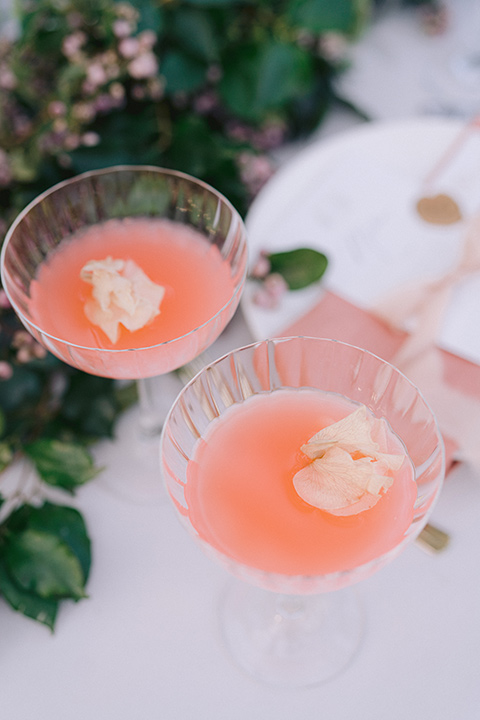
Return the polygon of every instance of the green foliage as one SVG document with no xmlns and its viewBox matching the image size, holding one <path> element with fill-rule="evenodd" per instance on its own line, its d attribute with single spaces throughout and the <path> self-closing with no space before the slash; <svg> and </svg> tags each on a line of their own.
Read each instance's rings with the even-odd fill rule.
<svg viewBox="0 0 480 720">
<path fill-rule="evenodd" d="M 77 444 L 64 442 L 57 439 L 42 438 L 24 447 L 25 452 L 33 463 L 41 479 L 47 484 L 60 487 L 69 492 L 73 492 L 75 488 L 87 482 L 97 475 L 98 471 L 94 466 L 91 455 L 82 447 Z"/>
<path fill-rule="evenodd" d="M 45 502 L 40 508 L 24 505 L 10 514 L 0 527 L 0 592 L 12 608 L 48 626 L 53 630 L 60 601 L 67 599 L 77 601 L 85 597 L 85 585 L 89 575 L 91 562 L 90 543 L 84 521 L 78 511 L 73 508 Z"/>
<path fill-rule="evenodd" d="M 299 248 L 289 251 L 269 254 L 268 257 L 272 273 L 278 273 L 283 276 L 290 290 L 296 290 L 304 288 L 320 280 L 325 272 L 328 262 L 327 257 L 322 253 L 310 248 Z"/>
</svg>

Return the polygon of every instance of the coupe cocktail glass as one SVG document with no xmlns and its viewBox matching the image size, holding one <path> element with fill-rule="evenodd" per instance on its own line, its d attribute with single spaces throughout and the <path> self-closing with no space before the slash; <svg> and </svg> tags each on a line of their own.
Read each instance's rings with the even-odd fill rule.
<svg viewBox="0 0 480 720">
<path fill-rule="evenodd" d="M 433 414 L 417 388 L 393 366 L 366 351 L 334 340 L 298 337 L 267 340 L 234 351 L 203 369 L 180 393 L 166 418 L 161 441 L 161 460 L 164 479 L 180 520 L 205 550 L 235 576 L 220 603 L 222 633 L 234 659 L 248 673 L 266 682 L 295 686 L 317 684 L 341 671 L 353 657 L 362 637 L 363 612 L 351 585 L 369 576 L 395 557 L 418 535 L 426 523 L 444 478 L 444 456 L 442 440 Z M 280 412 L 281 404 L 268 416 L 253 415 L 254 403 L 260 412 L 262 395 L 278 401 L 287 389 L 295 401 L 305 402 L 314 390 L 318 397 L 364 405 L 376 417 L 385 419 L 404 455 L 408 477 L 399 478 L 373 508 L 354 516 L 335 517 L 307 504 L 296 495 L 289 467 L 265 492 L 266 473 L 259 469 L 264 445 L 282 449 L 298 424 L 294 416 Z M 235 426 L 237 446 L 227 458 L 224 441 L 213 447 L 235 412 L 237 419 L 250 406 L 249 422 Z M 237 474 L 232 482 L 235 465 L 256 453 L 245 483 Z M 225 474 L 209 484 L 209 474 L 215 476 L 222 461 Z"/>
<path fill-rule="evenodd" d="M 151 166 L 118 166 L 83 174 L 56 185 L 38 197 L 23 210 L 8 231 L 2 250 L 1 269 L 3 286 L 19 318 L 35 339 L 67 364 L 91 374 L 117 379 L 137 380 L 140 400 L 140 424 L 144 436 L 159 436 L 163 418 L 157 415 L 152 379 L 185 365 L 201 353 L 216 339 L 232 317 L 238 305 L 245 280 L 247 257 L 245 229 L 241 217 L 226 198 L 207 184 L 180 172 Z M 136 332 L 124 334 L 124 343 L 118 347 L 96 342 L 92 333 L 92 342 L 77 341 L 72 318 L 71 331 L 66 309 L 74 292 L 69 285 L 60 292 L 52 277 L 51 292 L 55 302 L 51 314 L 64 314 L 67 331 L 57 333 L 39 319 L 34 291 L 39 272 L 72 237 L 77 238 L 108 223 L 139 221 L 149 222 L 165 221 L 185 232 L 199 232 L 221 266 L 226 289 L 203 319 L 172 333 L 168 339 L 156 338 L 153 329 L 147 341 Z M 190 285 L 182 297 L 182 312 L 188 315 L 188 308 L 201 303 Z M 142 269 L 148 276 L 157 254 L 155 243 L 150 249 L 152 262 Z M 217 276 L 213 273 L 209 280 L 212 289 L 216 287 Z M 77 314 L 87 323 L 80 305 Z M 128 238 L 125 250 L 125 241 L 120 252 L 128 252 Z M 182 269 L 180 259 L 174 269 Z M 115 258 L 116 251 L 114 246 L 110 249 Z M 157 449 L 155 466 L 158 470 Z"/>
</svg>

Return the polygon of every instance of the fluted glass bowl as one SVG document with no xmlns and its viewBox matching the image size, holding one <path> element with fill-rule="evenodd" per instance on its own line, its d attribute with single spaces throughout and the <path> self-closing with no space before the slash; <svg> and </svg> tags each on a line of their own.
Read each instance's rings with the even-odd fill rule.
<svg viewBox="0 0 480 720">
<path fill-rule="evenodd" d="M 32 201 L 19 215 L 7 233 L 1 254 L 1 269 L 3 286 L 17 314 L 29 332 L 44 346 L 67 364 L 93 374 L 120 379 L 136 379 L 162 375 L 191 361 L 216 339 L 234 314 L 239 302 L 246 275 L 247 255 L 245 229 L 240 215 L 225 197 L 207 184 L 180 172 L 151 166 L 118 166 L 83 174 L 56 185 Z M 121 218 L 144 218 L 167 219 L 199 231 L 207 241 L 218 248 L 222 257 L 230 266 L 233 290 L 226 303 L 204 323 L 179 337 L 148 347 L 136 348 L 134 337 L 129 349 L 108 349 L 78 345 L 63 338 L 53 336 L 38 325 L 32 314 L 30 299 L 30 287 L 40 265 L 65 238 L 98 223 Z"/>
<path fill-rule="evenodd" d="M 180 520 L 203 549 L 238 579 L 244 581 L 225 597 L 221 612 L 224 634 L 235 658 L 243 668 L 261 679 L 286 684 L 312 684 L 331 676 L 347 663 L 358 645 L 361 634 L 361 611 L 342 589 L 368 577 L 398 555 L 420 532 L 425 525 L 441 488 L 444 471 L 443 443 L 435 418 L 419 390 L 396 368 L 365 350 L 329 339 L 295 337 L 267 340 L 233 351 L 202 370 L 181 392 L 167 416 L 161 442 L 162 471 L 169 494 Z M 383 417 L 403 443 L 412 465 L 417 492 L 411 523 L 392 548 L 362 564 L 319 575 L 283 574 L 270 572 L 254 561 L 247 565 L 221 549 L 204 540 L 191 518 L 189 480 L 197 451 L 210 427 L 234 406 L 248 401 L 250 397 L 285 389 L 311 388 L 337 394 L 364 405 L 377 417 Z M 248 453 L 248 447 L 241 447 L 238 453 Z M 265 428 L 266 437 L 275 429 Z"/>
</svg>

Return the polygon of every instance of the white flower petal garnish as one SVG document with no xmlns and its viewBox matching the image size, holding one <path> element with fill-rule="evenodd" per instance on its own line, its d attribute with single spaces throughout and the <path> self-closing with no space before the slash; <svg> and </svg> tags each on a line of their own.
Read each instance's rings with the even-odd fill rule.
<svg viewBox="0 0 480 720">
<path fill-rule="evenodd" d="M 139 266 L 131 260 L 124 260 L 108 257 L 101 261 L 92 260 L 85 264 L 80 273 L 81 279 L 93 286 L 92 298 L 85 303 L 84 310 L 89 321 L 103 330 L 113 344 L 117 342 L 120 330 L 120 324 L 132 332 L 146 326 L 160 313 L 160 305 L 164 297 L 165 289 L 151 281 Z"/>
<path fill-rule="evenodd" d="M 324 428 L 311 438 L 301 449 L 312 461 L 295 475 L 293 479 L 294 486 L 299 496 L 309 504 L 335 515 L 351 515 L 373 507 L 394 482 L 393 477 L 389 473 L 397 470 L 401 467 L 405 456 L 382 452 L 381 448 L 386 446 L 387 428 L 385 420 L 374 418 L 367 410 L 365 406 L 360 406 L 357 410 L 339 421 Z"/>
</svg>

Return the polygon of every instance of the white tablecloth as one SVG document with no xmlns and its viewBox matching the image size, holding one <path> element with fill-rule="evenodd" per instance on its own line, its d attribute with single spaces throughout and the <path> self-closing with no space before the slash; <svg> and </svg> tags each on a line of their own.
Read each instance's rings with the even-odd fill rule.
<svg viewBox="0 0 480 720">
<path fill-rule="evenodd" d="M 204 556 L 179 523 L 170 504 L 125 501 L 114 490 L 136 476 L 135 444 L 136 410 L 121 418 L 117 440 L 97 447 L 97 462 L 107 464 L 106 472 L 79 492 L 77 502 L 87 521 L 93 543 L 93 567 L 88 586 L 89 599 L 62 607 L 54 634 L 0 604 L 0 673 L 1 717 L 10 720 L 86 720 L 176 720 L 183 717 L 198 720 L 290 719 L 315 720 L 320 717 L 350 720 L 403 720 L 407 717 L 441 720 L 478 720 L 480 707 L 480 575 L 480 482 L 464 467 L 457 468 L 447 481 L 431 520 L 451 534 L 451 543 L 444 552 L 432 556 L 416 543 L 387 567 L 357 587 L 367 615 L 366 631 L 359 653 L 343 673 L 323 686 L 291 691 L 263 686 L 245 675 L 231 661 L 222 644 L 216 612 L 221 590 L 229 580 L 225 572 Z M 240 314 L 211 353 L 215 355 L 250 339 Z"/>
</svg>

